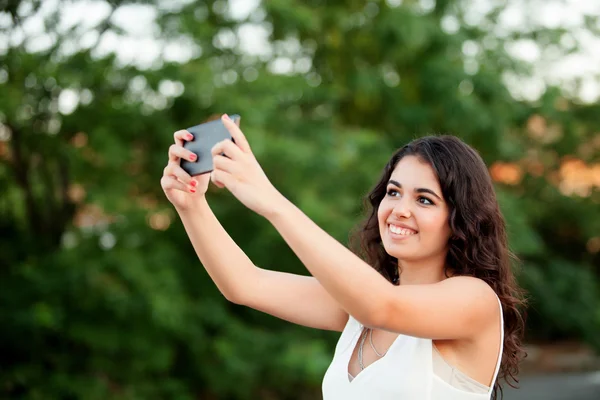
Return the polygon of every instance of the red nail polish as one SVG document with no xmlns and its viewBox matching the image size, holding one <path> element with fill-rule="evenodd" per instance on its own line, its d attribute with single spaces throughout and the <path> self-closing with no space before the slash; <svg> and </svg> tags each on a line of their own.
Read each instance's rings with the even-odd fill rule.
<svg viewBox="0 0 600 400">
<path fill-rule="evenodd" d="M 194 154 L 192 154 L 191 156 L 190 154 L 190 159 L 191 161 L 195 161 L 197 158 L 198 157 Z"/>
<path fill-rule="evenodd" d="M 190 188 L 190 192 L 193 193 L 197 192 L 196 191 L 196 189 L 194 188 Z"/>
<path fill-rule="evenodd" d="M 191 184 L 193 187 L 197 186 L 197 181 L 193 180 L 192 179 Z"/>
<path fill-rule="evenodd" d="M 186 137 L 187 140 L 191 140 L 195 137 L 191 134 L 187 134 Z"/>
</svg>

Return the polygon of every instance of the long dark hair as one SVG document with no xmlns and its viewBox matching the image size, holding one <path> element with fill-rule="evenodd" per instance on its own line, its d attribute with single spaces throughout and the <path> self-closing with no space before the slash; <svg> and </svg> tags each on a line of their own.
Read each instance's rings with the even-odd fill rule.
<svg viewBox="0 0 600 400">
<path fill-rule="evenodd" d="M 488 283 L 498 296 L 502 305 L 505 331 L 503 354 L 499 375 L 494 387 L 492 399 L 496 399 L 502 388 L 498 381 L 503 378 L 513 388 L 518 382 L 519 361 L 526 355 L 521 345 L 525 322 L 525 297 L 514 276 L 511 261 L 516 260 L 508 248 L 504 218 L 500 211 L 492 181 L 484 162 L 476 151 L 455 136 L 427 136 L 415 140 L 396 151 L 385 167 L 381 178 L 364 202 L 369 215 L 353 236 L 354 249 L 373 267 L 394 284 L 399 284 L 398 260 L 387 253 L 382 245 L 377 214 L 379 206 L 386 193 L 387 184 L 396 165 L 403 157 L 412 155 L 429 164 L 437 175 L 444 199 L 449 205 L 449 224 L 452 231 L 446 260 L 445 271 L 446 276 L 457 275 L 478 277 Z"/>
</svg>

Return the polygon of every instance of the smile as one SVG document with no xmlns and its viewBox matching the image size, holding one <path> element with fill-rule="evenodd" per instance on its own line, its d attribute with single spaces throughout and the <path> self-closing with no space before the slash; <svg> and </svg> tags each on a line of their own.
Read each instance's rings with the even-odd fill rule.
<svg viewBox="0 0 600 400">
<path fill-rule="evenodd" d="M 396 236 L 406 237 L 414 235 L 418 234 L 417 233 L 417 231 L 408 228 L 400 227 L 396 225 L 390 224 L 388 224 L 388 228 L 391 233 Z"/>
</svg>

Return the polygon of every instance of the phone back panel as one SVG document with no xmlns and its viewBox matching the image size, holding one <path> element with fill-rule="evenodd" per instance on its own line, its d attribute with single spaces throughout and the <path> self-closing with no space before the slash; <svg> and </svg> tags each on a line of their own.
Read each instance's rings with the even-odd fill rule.
<svg viewBox="0 0 600 400">
<path fill-rule="evenodd" d="M 197 155 L 198 159 L 194 162 L 182 159 L 180 163 L 182 169 L 192 176 L 199 175 L 204 173 L 211 172 L 214 168 L 212 160 L 211 150 L 214 145 L 223 140 L 232 138 L 229 132 L 220 119 L 191 127 L 187 129 L 195 138 L 191 141 L 185 141 L 183 147 L 191 151 Z M 230 117 L 235 121 L 235 117 L 240 118 L 237 116 Z"/>
</svg>

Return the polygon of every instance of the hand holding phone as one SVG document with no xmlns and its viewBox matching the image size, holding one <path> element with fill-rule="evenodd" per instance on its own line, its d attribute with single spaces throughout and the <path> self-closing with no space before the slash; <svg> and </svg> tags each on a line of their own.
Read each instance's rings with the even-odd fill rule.
<svg viewBox="0 0 600 400">
<path fill-rule="evenodd" d="M 214 169 L 211 152 L 214 145 L 223 140 L 228 139 L 233 140 L 229 132 L 220 119 L 194 126 L 187 129 L 195 138 L 191 141 L 184 142 L 183 147 L 191 151 L 197 155 L 196 161 L 192 162 L 181 158 L 180 165 L 190 176 L 198 175 L 210 172 Z M 230 117 L 234 122 L 239 123 L 240 115 L 231 115 Z"/>
</svg>

